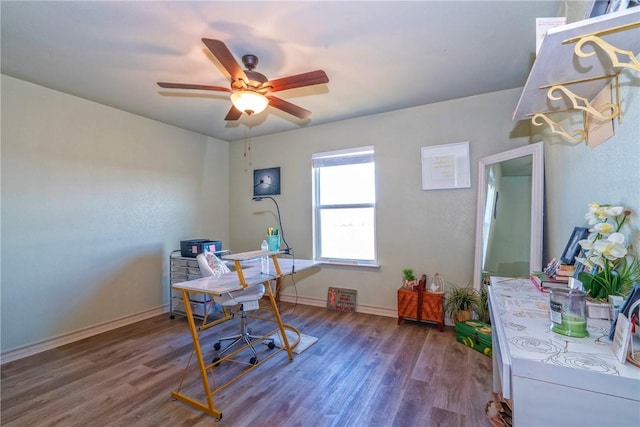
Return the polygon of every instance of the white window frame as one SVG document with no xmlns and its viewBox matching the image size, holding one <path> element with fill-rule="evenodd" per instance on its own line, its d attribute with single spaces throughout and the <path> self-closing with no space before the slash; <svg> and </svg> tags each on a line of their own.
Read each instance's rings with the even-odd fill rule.
<svg viewBox="0 0 640 427">
<path fill-rule="evenodd" d="M 314 253 L 314 259 L 324 263 L 369 266 L 378 267 L 377 254 L 376 223 L 376 200 L 372 203 L 359 203 L 332 205 L 321 205 L 320 200 L 320 186 L 319 174 L 322 166 L 355 164 L 365 162 L 369 160 L 373 162 L 375 167 L 374 146 L 359 147 L 312 154 L 312 161 L 313 231 Z M 321 211 L 325 209 L 353 209 L 355 208 L 373 208 L 373 251 L 374 255 L 373 259 L 330 258 L 321 256 Z M 375 172 L 374 174 L 374 195 L 375 193 Z"/>
</svg>

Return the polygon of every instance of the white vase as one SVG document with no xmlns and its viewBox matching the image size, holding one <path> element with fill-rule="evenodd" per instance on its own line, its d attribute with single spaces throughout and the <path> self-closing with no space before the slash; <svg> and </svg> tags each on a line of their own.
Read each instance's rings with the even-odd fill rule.
<svg viewBox="0 0 640 427">
<path fill-rule="evenodd" d="M 613 312 L 613 305 L 610 303 L 587 301 L 587 316 L 591 318 L 599 319 L 612 320 Z"/>
</svg>

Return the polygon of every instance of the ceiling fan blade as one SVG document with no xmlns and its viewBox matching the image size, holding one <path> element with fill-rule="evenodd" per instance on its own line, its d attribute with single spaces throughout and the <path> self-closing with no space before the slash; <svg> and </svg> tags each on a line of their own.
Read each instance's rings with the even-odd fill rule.
<svg viewBox="0 0 640 427">
<path fill-rule="evenodd" d="M 227 71 L 233 80 L 240 80 L 249 81 L 245 73 L 225 44 L 219 40 L 203 38 L 202 41 L 221 64 Z"/>
<path fill-rule="evenodd" d="M 298 118 L 303 119 L 307 118 L 311 113 L 311 112 L 303 108 L 277 97 L 266 95 L 269 100 L 269 105 L 292 115 Z"/>
<path fill-rule="evenodd" d="M 225 118 L 226 121 L 234 121 L 239 119 L 242 114 L 242 112 L 232 105 L 231 109 L 230 109 Z"/>
<path fill-rule="evenodd" d="M 166 82 L 157 82 L 158 85 L 163 88 L 184 89 L 191 89 L 202 90 L 217 91 L 230 92 L 230 89 L 225 87 L 204 85 L 196 84 L 170 83 Z"/>
<path fill-rule="evenodd" d="M 321 70 L 317 70 L 277 79 L 266 82 L 263 86 L 264 87 L 272 86 L 271 92 L 273 92 L 314 85 L 328 83 L 329 79 L 325 72 Z"/>
</svg>

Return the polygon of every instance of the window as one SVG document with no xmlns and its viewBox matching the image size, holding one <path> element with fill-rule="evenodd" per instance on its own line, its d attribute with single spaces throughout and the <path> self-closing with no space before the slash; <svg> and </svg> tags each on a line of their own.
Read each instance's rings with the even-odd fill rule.
<svg viewBox="0 0 640 427">
<path fill-rule="evenodd" d="M 375 173 L 374 150 L 372 146 L 312 154 L 313 175 L 313 190 L 314 258 L 322 261 L 354 263 L 366 265 L 377 265 L 375 239 Z"/>
</svg>

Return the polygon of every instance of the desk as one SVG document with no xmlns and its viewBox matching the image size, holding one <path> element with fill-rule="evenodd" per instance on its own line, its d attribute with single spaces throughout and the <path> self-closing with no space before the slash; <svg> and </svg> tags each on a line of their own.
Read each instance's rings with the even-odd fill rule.
<svg viewBox="0 0 640 427">
<path fill-rule="evenodd" d="M 289 359 L 293 361 L 293 354 L 292 350 L 299 341 L 300 332 L 292 326 L 284 324 L 281 319 L 277 303 L 269 282 L 273 280 L 280 280 L 283 276 L 307 269 L 319 264 L 315 261 L 298 259 L 294 260 L 277 258 L 278 252 L 255 251 L 224 256 L 223 259 L 234 261 L 236 271 L 224 274 L 220 278 L 209 277 L 173 284 L 172 288 L 180 291 L 185 305 L 185 309 L 193 344 L 193 349 L 177 390 L 172 392 L 172 397 L 204 412 L 218 419 L 222 419 L 222 412 L 216 408 L 214 404 L 213 395 L 237 380 L 281 351 L 286 349 Z M 208 377 L 209 370 L 213 374 L 213 369 L 223 362 L 230 361 L 237 362 L 232 358 L 248 348 L 247 344 L 242 346 L 213 363 L 205 364 L 200 343 L 200 334 L 205 330 L 229 319 L 233 316 L 224 310 L 224 316 L 209 323 L 206 316 L 201 325 L 197 326 L 189 302 L 189 293 L 205 294 L 214 297 L 227 293 L 264 282 L 266 292 L 276 320 L 277 328 L 270 332 L 263 335 L 258 341 L 266 340 L 272 334 L 278 332 L 283 339 L 283 347 L 274 349 L 265 357 L 261 359 L 255 365 L 247 364 L 246 368 L 230 379 L 222 383 L 213 382 L 213 390 Z M 199 401 L 183 393 L 182 386 L 194 354 L 197 361 L 206 402 Z M 268 256 L 272 274 L 267 275 L 261 274 L 259 257 Z M 294 343 L 289 343 L 285 329 L 298 333 L 298 340 Z"/>
<path fill-rule="evenodd" d="M 513 400 L 513 425 L 517 427 L 528 426 L 640 426 L 640 369 L 628 363 L 622 365 L 612 353 L 612 342 L 608 339 L 609 321 L 587 318 L 588 338 L 567 337 L 550 331 L 549 294 L 538 291 L 529 279 L 513 279 L 492 277 L 489 289 L 493 347 L 493 374 L 494 390 Z"/>
</svg>

